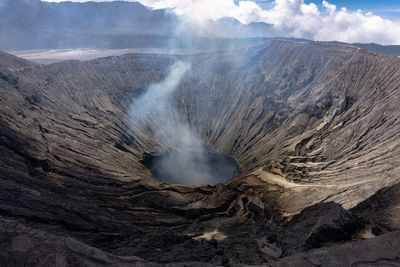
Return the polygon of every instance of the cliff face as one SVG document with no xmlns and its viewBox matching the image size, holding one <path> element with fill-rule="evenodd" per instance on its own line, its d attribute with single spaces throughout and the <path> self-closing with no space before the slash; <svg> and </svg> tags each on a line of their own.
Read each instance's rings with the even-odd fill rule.
<svg viewBox="0 0 400 267">
<path fill-rule="evenodd" d="M 0 263 L 9 264 L 51 264 L 58 259 L 63 263 L 128 265 L 149 263 L 234 264 L 273 262 L 283 257 L 281 264 L 292 261 L 297 253 L 306 253 L 310 249 L 398 230 L 400 221 L 391 217 L 397 208 L 398 188 L 400 169 L 400 124 L 397 117 L 400 106 L 400 60 L 396 57 L 380 56 L 352 47 L 275 40 L 271 44 L 253 46 L 241 49 L 188 56 L 146 55 L 133 54 L 84 62 L 68 61 L 45 66 L 14 59 L 4 64 L 0 71 L 0 198 L 2 251 Z M 232 180 L 214 186 L 200 185 L 170 185 L 157 182 L 142 162 L 145 153 L 162 153 L 168 148 L 145 129 L 140 131 L 130 126 L 129 109 L 134 100 L 143 95 L 149 85 L 164 79 L 171 64 L 178 59 L 192 64 L 192 68 L 183 79 L 173 96 L 173 103 L 182 116 L 182 121 L 193 129 L 211 151 L 234 156 L 243 172 Z M 397 233 L 390 233 L 379 239 L 358 241 L 357 246 L 382 246 L 384 238 L 393 239 Z M 361 252 L 359 257 L 343 258 L 341 263 L 348 264 L 366 257 Z M 346 253 L 351 253 L 341 245 L 325 253 Z M 380 255 L 378 251 L 367 256 L 374 262 Z M 386 250 L 389 260 L 399 256 Z M 57 248 L 53 253 L 49 249 L 52 245 Z M 30 240 L 22 245 L 20 240 Z M 31 247 L 38 247 L 34 254 Z"/>
</svg>

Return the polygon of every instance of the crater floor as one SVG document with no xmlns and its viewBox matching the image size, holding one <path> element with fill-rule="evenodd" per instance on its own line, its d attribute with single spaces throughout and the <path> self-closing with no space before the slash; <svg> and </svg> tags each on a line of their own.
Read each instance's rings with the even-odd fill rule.
<svg viewBox="0 0 400 267">
<path fill-rule="evenodd" d="M 145 154 L 143 158 L 142 163 L 149 169 L 152 174 L 158 181 L 173 184 L 206 184 L 213 185 L 226 182 L 240 173 L 240 169 L 235 159 L 229 156 L 215 153 L 203 150 L 171 150 L 161 154 Z"/>
</svg>

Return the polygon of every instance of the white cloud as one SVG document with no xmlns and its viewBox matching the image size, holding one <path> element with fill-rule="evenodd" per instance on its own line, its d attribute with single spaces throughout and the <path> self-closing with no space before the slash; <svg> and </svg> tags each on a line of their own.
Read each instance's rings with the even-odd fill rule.
<svg viewBox="0 0 400 267">
<path fill-rule="evenodd" d="M 46 2 L 58 2 L 56 3 L 63 2 L 89 2 L 89 1 L 89 0 L 41 0 L 41 1 Z M 94 2 L 111 2 L 116 0 L 90 0 L 90 1 L 91 1 Z"/>
<path fill-rule="evenodd" d="M 400 21 L 394 21 L 380 17 L 369 12 L 355 11 L 350 11 L 345 8 L 338 7 L 326 1 L 322 1 L 322 7 L 319 9 L 315 3 L 306 4 L 303 0 L 271 0 L 270 8 L 264 9 L 254 1 L 243 0 L 235 3 L 235 0 L 136 0 L 139 2 L 154 9 L 171 8 L 175 14 L 185 17 L 185 23 L 191 23 L 194 25 L 200 25 L 208 20 L 217 20 L 226 17 L 232 17 L 244 24 L 248 24 L 252 22 L 262 22 L 270 24 L 279 32 L 289 37 L 306 38 L 325 41 L 332 40 L 347 42 L 374 42 L 384 44 L 400 44 Z M 46 1 L 59 2 L 64 0 L 48 0 Z M 75 2 L 85 2 L 85 0 L 72 0 Z"/>
<path fill-rule="evenodd" d="M 306 38 L 311 38 L 315 40 L 335 40 L 347 42 L 375 42 L 385 44 L 400 44 L 400 23 L 389 20 L 373 14 L 360 11 L 349 11 L 345 8 L 338 8 L 334 5 L 322 0 L 322 8 L 319 9 L 315 3 L 306 4 L 303 0 L 275 0 L 271 8 L 263 10 L 255 1 L 240 1 L 236 4 L 233 0 L 139 0 L 141 3 L 156 9 L 163 8 L 171 8 L 176 15 L 189 17 L 198 22 L 209 20 L 217 20 L 224 17 L 231 17 L 236 19 L 245 24 L 253 22 L 264 22 L 273 25 L 275 29 L 286 34 L 291 37 Z"/>
</svg>

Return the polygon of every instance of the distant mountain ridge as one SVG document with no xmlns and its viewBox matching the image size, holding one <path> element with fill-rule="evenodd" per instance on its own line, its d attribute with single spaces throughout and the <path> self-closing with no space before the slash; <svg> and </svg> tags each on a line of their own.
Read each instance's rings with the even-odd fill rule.
<svg viewBox="0 0 400 267">
<path fill-rule="evenodd" d="M 168 10 L 152 10 L 137 2 L 116 1 L 110 2 L 63 2 L 59 3 L 43 2 L 39 0 L 0 0 L 0 50 L 8 51 L 38 49 L 75 48 L 89 47 L 102 49 L 147 48 L 198 48 L 205 49 L 247 45 L 263 42 L 274 37 L 283 35 L 283 33 L 276 30 L 271 25 L 263 23 L 252 23 L 245 25 L 232 18 L 223 18 L 216 22 L 208 21 L 201 29 L 197 29 L 195 25 L 191 25 L 192 29 L 182 36 L 178 31 L 179 19 Z M 378 54 L 400 56 L 400 45 L 383 46 L 378 44 L 345 43 L 333 41 L 323 43 L 355 46 Z M 282 38 L 288 40 L 306 42 L 313 42 L 305 39 Z"/>
<path fill-rule="evenodd" d="M 333 45 L 338 45 L 351 46 L 363 49 L 374 53 L 383 55 L 400 56 L 400 45 L 382 45 L 375 43 L 348 43 L 336 41 L 314 41 L 306 39 L 294 38 L 277 38 L 280 39 L 287 40 L 297 42 L 308 42 Z"/>
<path fill-rule="evenodd" d="M 333 41 L 335 42 L 323 42 L 325 43 L 339 45 L 349 45 L 363 49 L 373 52 L 377 54 L 385 55 L 400 56 L 400 45 L 382 45 L 375 43 L 352 43 L 348 44 L 348 43 Z"/>
<path fill-rule="evenodd" d="M 152 10 L 136 2 L 117 1 L 109 2 L 87 2 L 83 3 L 71 2 L 51 3 L 38 0 L 0 0 L 0 50 L 15 50 L 82 47 L 115 48 L 148 47 L 185 46 L 193 45 L 193 40 L 187 41 L 177 37 L 176 30 L 178 23 L 178 18 L 168 10 Z M 189 31 L 194 38 L 201 36 L 237 37 L 265 37 L 271 30 L 271 26 L 266 24 L 256 24 L 244 25 L 233 19 L 223 19 L 218 22 L 206 22 L 210 24 L 200 30 Z"/>
<path fill-rule="evenodd" d="M 121 1 L 97 3 L 93 2 L 81 3 L 66 2 L 56 3 L 42 2 L 38 0 L 2 0 L 0 6 L 0 49 L 7 50 L 33 49 L 46 48 L 70 47 L 102 45 L 109 34 L 118 35 L 134 34 L 147 35 L 167 35 L 175 18 L 163 10 L 151 10 L 138 3 Z"/>
</svg>

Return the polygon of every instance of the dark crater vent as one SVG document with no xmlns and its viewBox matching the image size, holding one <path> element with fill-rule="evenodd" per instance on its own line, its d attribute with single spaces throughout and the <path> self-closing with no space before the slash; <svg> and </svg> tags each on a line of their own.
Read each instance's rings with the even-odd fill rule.
<svg viewBox="0 0 400 267">
<path fill-rule="evenodd" d="M 158 154 L 145 153 L 142 162 L 150 171 L 155 178 L 159 181 L 171 184 L 207 184 L 214 185 L 220 183 L 224 183 L 240 173 L 240 167 L 234 158 L 227 155 L 212 152 L 204 150 L 199 151 L 195 150 L 176 149 Z"/>
</svg>

